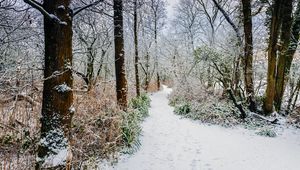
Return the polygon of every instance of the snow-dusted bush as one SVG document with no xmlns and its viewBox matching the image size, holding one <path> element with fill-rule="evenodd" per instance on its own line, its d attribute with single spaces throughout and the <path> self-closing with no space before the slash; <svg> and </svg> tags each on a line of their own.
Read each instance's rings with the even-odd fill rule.
<svg viewBox="0 0 300 170">
<path fill-rule="evenodd" d="M 147 116 L 148 116 L 148 109 L 150 106 L 150 101 L 151 101 L 148 95 L 144 93 L 142 94 L 140 95 L 142 96 L 136 97 L 131 99 L 129 103 L 129 107 L 136 110 L 140 113 L 141 118 L 143 118 Z"/>
<path fill-rule="evenodd" d="M 227 98 L 224 99 L 221 93 L 215 93 L 211 91 L 195 85 L 192 85 L 192 83 L 187 83 L 180 86 L 175 87 L 172 94 L 169 96 L 170 100 L 170 105 L 174 106 L 174 112 L 185 117 L 200 121 L 206 123 L 217 124 L 227 126 L 231 126 L 237 124 L 239 120 L 238 117 L 239 112 Z"/>
<path fill-rule="evenodd" d="M 179 115 L 186 115 L 190 113 L 191 111 L 191 104 L 189 102 L 185 102 L 179 105 L 175 105 L 174 112 Z"/>
<path fill-rule="evenodd" d="M 257 135 L 269 137 L 276 137 L 277 135 L 275 131 L 269 128 L 265 128 L 261 129 L 257 132 L 256 133 Z"/>
</svg>

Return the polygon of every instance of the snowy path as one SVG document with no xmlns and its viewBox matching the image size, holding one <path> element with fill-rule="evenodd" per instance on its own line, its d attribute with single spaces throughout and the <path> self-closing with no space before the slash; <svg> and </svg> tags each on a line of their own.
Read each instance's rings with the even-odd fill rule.
<svg viewBox="0 0 300 170">
<path fill-rule="evenodd" d="M 213 126 L 202 125 L 196 122 L 191 121 L 187 119 L 183 119 L 173 114 L 173 109 L 168 104 L 167 94 L 171 91 L 165 87 L 163 91 L 156 93 L 151 96 L 152 103 L 151 104 L 150 115 L 143 124 L 143 135 L 141 138 L 142 145 L 139 151 L 133 155 L 123 157 L 115 167 L 107 169 L 126 170 L 300 170 L 300 135 L 299 131 L 285 130 L 281 135 L 275 138 L 268 138 L 255 135 L 253 131 L 237 128 L 233 129 L 229 129 Z"/>
</svg>

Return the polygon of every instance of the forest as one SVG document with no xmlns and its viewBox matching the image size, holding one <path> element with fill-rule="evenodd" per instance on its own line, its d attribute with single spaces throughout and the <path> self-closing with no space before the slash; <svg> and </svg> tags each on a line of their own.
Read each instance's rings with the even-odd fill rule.
<svg viewBox="0 0 300 170">
<path fill-rule="evenodd" d="M 252 170 L 298 170 L 300 157 L 300 55 L 298 46 L 300 35 L 300 0 L 0 0 L 0 170 L 62 169 L 71 170 L 166 170 L 170 169 L 233 170 L 247 169 Z"/>
</svg>

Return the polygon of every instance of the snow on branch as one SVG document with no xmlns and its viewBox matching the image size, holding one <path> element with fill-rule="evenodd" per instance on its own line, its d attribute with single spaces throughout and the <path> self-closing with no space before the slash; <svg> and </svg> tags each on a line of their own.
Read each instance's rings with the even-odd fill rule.
<svg viewBox="0 0 300 170">
<path fill-rule="evenodd" d="M 82 11 L 86 9 L 96 5 L 99 4 L 99 3 L 105 1 L 103 0 L 99 0 L 97 1 L 96 1 L 92 3 L 82 7 L 73 12 L 73 17 Z"/>
<path fill-rule="evenodd" d="M 234 30 L 238 39 L 238 42 L 241 46 L 242 42 L 242 38 L 243 39 L 241 34 L 238 28 L 234 23 L 226 12 L 219 4 L 216 0 L 213 0 L 213 2 L 217 8 L 218 8 L 225 18 L 226 20 L 231 26 Z"/>
<path fill-rule="evenodd" d="M 56 15 L 48 13 L 42 6 L 43 5 L 34 0 L 25 0 L 23 1 L 39 11 L 40 12 L 46 17 L 50 20 L 52 20 L 60 24 L 61 24 L 65 25 L 66 23 L 67 22 L 62 22 Z"/>
</svg>

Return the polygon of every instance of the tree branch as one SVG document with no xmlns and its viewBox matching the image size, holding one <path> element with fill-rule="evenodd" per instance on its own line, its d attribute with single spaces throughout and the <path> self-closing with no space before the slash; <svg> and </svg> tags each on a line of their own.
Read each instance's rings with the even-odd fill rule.
<svg viewBox="0 0 300 170">
<path fill-rule="evenodd" d="M 234 23 L 226 12 L 219 4 L 216 0 L 212 0 L 213 2 L 216 6 L 221 12 L 222 13 L 226 20 L 231 26 L 234 30 L 238 39 L 238 42 L 241 46 L 242 44 L 242 39 L 243 39 L 241 34 L 238 28 Z"/>
<path fill-rule="evenodd" d="M 105 1 L 103 0 L 100 0 L 96 1 L 92 3 L 80 8 L 73 12 L 73 18 L 75 16 L 82 11 L 86 9 L 96 5 L 99 4 L 99 3 Z"/>
<path fill-rule="evenodd" d="M 53 14 L 48 13 L 42 6 L 43 5 L 39 3 L 34 0 L 23 0 L 23 1 L 39 11 L 40 12 L 47 18 L 50 20 L 52 20 L 60 24 L 66 24 L 66 23 L 61 21 L 58 17 Z"/>
</svg>

